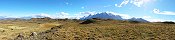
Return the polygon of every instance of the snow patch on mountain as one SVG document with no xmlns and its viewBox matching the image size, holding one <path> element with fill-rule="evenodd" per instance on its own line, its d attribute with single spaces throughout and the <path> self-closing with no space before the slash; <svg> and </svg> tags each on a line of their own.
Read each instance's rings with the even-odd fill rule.
<svg viewBox="0 0 175 40">
<path fill-rule="evenodd" d="M 119 15 L 115 15 L 111 13 L 103 12 L 102 13 L 98 13 L 93 15 L 90 14 L 89 16 L 80 18 L 80 20 L 85 20 L 95 18 L 105 19 L 109 19 L 122 20 L 134 21 L 145 22 L 150 22 L 146 20 L 141 18 L 134 18 L 128 19 L 124 19 Z"/>
<path fill-rule="evenodd" d="M 122 17 L 118 15 L 114 15 L 111 13 L 101 12 L 103 13 L 99 13 L 92 15 L 90 13 L 90 15 L 86 17 L 80 18 L 80 20 L 83 20 L 95 18 L 106 19 L 112 19 L 119 20 L 123 20 L 123 18 Z"/>
</svg>

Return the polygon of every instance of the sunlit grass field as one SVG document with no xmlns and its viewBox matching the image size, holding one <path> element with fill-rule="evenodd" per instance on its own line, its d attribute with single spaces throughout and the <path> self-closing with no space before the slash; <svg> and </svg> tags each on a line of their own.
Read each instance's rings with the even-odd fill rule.
<svg viewBox="0 0 175 40">
<path fill-rule="evenodd" d="M 133 23 L 128 21 L 112 20 L 96 20 L 96 22 L 88 24 L 79 24 L 84 21 L 71 20 L 59 21 L 51 20 L 49 21 L 0 21 L 0 39 L 3 40 L 13 40 L 13 39 L 17 40 L 19 39 L 15 39 L 19 34 L 23 34 L 24 38 L 21 39 L 26 40 L 174 40 L 175 38 L 175 24 L 171 24 L 157 23 Z M 33 38 L 29 36 L 32 33 L 30 32 L 35 32 L 37 33 L 36 37 Z M 57 27 L 58 27 L 59 25 L 59 28 L 54 28 Z M 58 31 L 53 31 L 53 30 L 57 30 Z"/>
</svg>

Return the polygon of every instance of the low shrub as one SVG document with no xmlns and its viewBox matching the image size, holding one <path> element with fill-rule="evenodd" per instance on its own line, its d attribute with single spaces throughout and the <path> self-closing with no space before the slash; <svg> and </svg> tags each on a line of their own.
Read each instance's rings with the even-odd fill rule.
<svg viewBox="0 0 175 40">
<path fill-rule="evenodd" d="M 141 23 L 138 21 L 128 21 L 131 23 Z"/>
<path fill-rule="evenodd" d="M 87 20 L 79 24 L 88 24 L 96 22 L 96 21 L 91 19 L 87 19 Z"/>
</svg>

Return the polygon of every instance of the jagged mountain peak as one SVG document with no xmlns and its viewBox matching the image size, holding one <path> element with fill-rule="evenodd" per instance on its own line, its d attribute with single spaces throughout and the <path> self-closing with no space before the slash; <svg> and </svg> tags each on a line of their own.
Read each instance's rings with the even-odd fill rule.
<svg viewBox="0 0 175 40">
<path fill-rule="evenodd" d="M 80 20 L 83 20 L 95 18 L 108 19 L 114 19 L 119 20 L 123 20 L 123 18 L 121 16 L 112 14 L 113 13 L 101 12 L 103 13 L 99 13 L 92 15 L 90 15 L 86 17 L 80 18 Z"/>
<path fill-rule="evenodd" d="M 122 20 L 134 21 L 145 22 L 150 22 L 146 20 L 141 18 L 136 18 L 134 17 L 130 19 L 124 19 L 119 15 L 115 15 L 111 13 L 103 12 L 102 13 L 98 13 L 93 15 L 90 14 L 90 15 L 79 19 L 81 20 L 85 20 L 94 18 L 107 19 Z"/>
</svg>

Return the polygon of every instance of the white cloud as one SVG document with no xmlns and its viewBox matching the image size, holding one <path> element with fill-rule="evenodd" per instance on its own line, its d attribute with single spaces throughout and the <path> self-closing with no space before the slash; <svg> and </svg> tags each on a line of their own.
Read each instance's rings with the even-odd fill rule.
<svg viewBox="0 0 175 40">
<path fill-rule="evenodd" d="M 153 13 L 165 15 L 175 15 L 175 12 L 167 11 L 162 11 L 162 13 L 159 9 L 155 9 L 154 8 Z"/>
<path fill-rule="evenodd" d="M 81 7 L 83 9 L 86 7 Z"/>
<path fill-rule="evenodd" d="M 151 22 L 162 22 L 167 21 L 171 21 L 175 22 L 174 20 L 170 20 L 160 19 L 151 18 L 149 19 L 145 19 Z"/>
<path fill-rule="evenodd" d="M 85 14 L 86 15 L 93 14 L 97 13 L 94 11 L 92 12 L 90 11 L 86 12 L 80 12 L 80 14 Z"/>
<path fill-rule="evenodd" d="M 148 21 L 153 22 L 159 22 L 170 21 L 174 21 L 175 23 L 175 20 L 173 20 L 161 19 L 154 18 L 150 16 L 144 16 L 139 18 L 142 18 Z"/>
<path fill-rule="evenodd" d="M 77 17 L 74 18 L 78 19 L 81 18 L 85 16 L 87 16 L 91 14 L 92 15 L 96 14 L 96 12 L 94 11 L 88 11 L 86 12 L 80 12 L 77 14 L 73 14 Z"/>
<path fill-rule="evenodd" d="M 140 7 L 144 4 L 150 1 L 151 0 L 131 0 L 131 2 L 129 2 L 137 6 L 138 7 Z"/>
<path fill-rule="evenodd" d="M 159 13 L 160 14 L 171 15 L 175 15 L 175 12 L 168 11 L 164 11 Z"/>
<path fill-rule="evenodd" d="M 37 18 L 49 17 L 52 17 L 50 15 L 43 13 L 39 14 L 32 14 L 32 17 Z"/>
<path fill-rule="evenodd" d="M 64 12 L 60 12 L 59 14 L 58 12 L 56 18 L 61 18 L 62 19 L 66 18 L 70 18 L 70 17 L 69 13 Z"/>
<path fill-rule="evenodd" d="M 59 14 L 59 16 L 68 16 L 70 14 L 63 12 L 61 12 L 56 14 Z"/>
<path fill-rule="evenodd" d="M 156 13 L 160 13 L 160 10 L 158 9 L 154 9 L 153 12 Z"/>
<path fill-rule="evenodd" d="M 109 7 L 113 5 L 107 5 L 103 7 Z"/>
<path fill-rule="evenodd" d="M 142 18 L 146 19 L 151 18 L 153 17 L 149 16 L 143 16 Z"/>
<path fill-rule="evenodd" d="M 118 4 L 115 4 L 116 7 L 118 7 Z"/>
<path fill-rule="evenodd" d="M 138 7 L 140 7 L 144 5 L 146 3 L 150 2 L 152 0 L 123 0 L 123 2 L 119 5 L 115 4 L 115 6 L 120 7 L 122 7 L 122 5 L 126 5 L 126 4 L 130 3 Z M 155 0 L 153 0 L 153 1 L 154 1 Z"/>
<path fill-rule="evenodd" d="M 121 18 L 128 19 L 132 17 L 126 14 L 117 13 L 115 12 L 107 11 L 107 13 L 111 13 L 115 15 L 119 15 L 123 17 Z"/>
<path fill-rule="evenodd" d="M 64 3 L 67 5 L 73 5 L 71 3 L 67 2 Z"/>
<path fill-rule="evenodd" d="M 86 12 L 80 12 L 76 14 L 70 15 L 69 13 L 63 12 L 56 13 L 56 15 L 51 15 L 43 13 L 39 14 L 33 14 L 32 17 L 37 18 L 49 17 L 55 19 L 59 19 L 57 18 L 62 19 L 66 18 L 73 19 L 78 19 L 82 17 L 87 16 L 91 14 L 92 14 L 92 15 L 96 13 L 97 12 L 93 12 L 90 11 Z"/>
<path fill-rule="evenodd" d="M 146 19 L 147 21 L 154 22 L 162 22 L 166 20 L 158 19 Z"/>
<path fill-rule="evenodd" d="M 115 4 L 115 6 L 119 7 L 123 7 L 121 6 L 124 5 L 128 4 L 129 0 L 125 0 L 119 5 Z"/>
<path fill-rule="evenodd" d="M 67 1 L 65 4 L 69 5 L 69 3 Z"/>
<path fill-rule="evenodd" d="M 70 15 L 68 13 L 62 12 L 58 12 L 60 13 L 56 13 L 56 15 L 51 15 L 44 13 L 39 14 L 35 14 L 31 15 L 31 17 L 36 18 L 38 18 L 49 17 L 54 19 L 59 18 L 63 19 L 66 18 L 70 18 Z"/>
<path fill-rule="evenodd" d="M 33 14 L 32 17 L 37 18 L 49 17 L 55 19 L 65 19 L 66 18 L 73 19 L 79 16 L 71 15 L 69 13 L 63 12 L 59 12 L 53 15 L 45 14 L 46 13 L 37 14 Z"/>
</svg>

